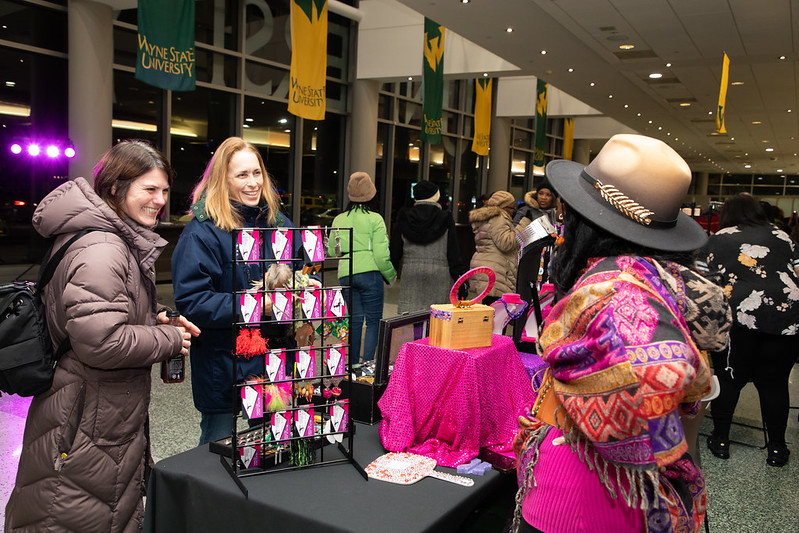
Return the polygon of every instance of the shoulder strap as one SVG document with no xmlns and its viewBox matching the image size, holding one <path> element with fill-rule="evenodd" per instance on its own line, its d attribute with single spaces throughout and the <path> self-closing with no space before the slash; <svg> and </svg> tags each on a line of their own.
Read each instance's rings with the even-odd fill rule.
<svg viewBox="0 0 799 533">
<path fill-rule="evenodd" d="M 51 279 L 57 267 L 70 246 L 79 239 L 89 233 L 95 231 L 102 231 L 112 233 L 110 230 L 98 228 L 86 228 L 74 235 L 51 256 L 46 261 L 41 268 L 37 282 L 36 293 L 40 294 L 44 287 Z M 52 249 L 51 245 L 45 257 L 47 257 Z"/>
</svg>

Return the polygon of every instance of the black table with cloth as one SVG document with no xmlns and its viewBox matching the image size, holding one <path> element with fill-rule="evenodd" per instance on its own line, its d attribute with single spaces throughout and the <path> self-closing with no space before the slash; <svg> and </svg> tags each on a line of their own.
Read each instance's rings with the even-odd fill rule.
<svg viewBox="0 0 799 533">
<path fill-rule="evenodd" d="M 157 462 L 150 479 L 146 506 L 144 531 L 161 533 L 219 531 L 230 533 L 312 531 L 339 532 L 445 532 L 458 530 L 476 508 L 498 493 L 507 494 L 510 486 L 515 484 L 515 475 L 489 471 L 483 476 L 468 476 L 475 480 L 474 487 L 465 487 L 428 477 L 412 485 L 398 485 L 372 479 L 366 481 L 353 465 L 346 463 L 240 478 L 250 493 L 247 500 L 220 461 L 220 457 L 202 446 Z M 356 460 L 364 467 L 385 452 L 380 442 L 377 425 L 357 424 L 353 447 Z M 325 448 L 325 460 L 342 457 L 336 447 L 331 445 Z M 439 471 L 457 473 L 454 469 L 436 467 Z"/>
</svg>

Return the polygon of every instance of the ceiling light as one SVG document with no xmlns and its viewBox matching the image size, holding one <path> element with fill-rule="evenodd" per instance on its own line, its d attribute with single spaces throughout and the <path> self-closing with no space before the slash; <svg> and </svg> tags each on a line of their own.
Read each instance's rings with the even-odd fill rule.
<svg viewBox="0 0 799 533">
<path fill-rule="evenodd" d="M 765 151 L 768 152 L 773 152 L 774 150 L 773 148 L 769 147 L 770 148 L 766 148 Z"/>
<path fill-rule="evenodd" d="M 649 76 L 650 79 L 658 79 L 662 78 L 662 74 L 661 73 L 653 72 L 655 73 L 650 73 Z"/>
<path fill-rule="evenodd" d="M 245 118 L 245 121 L 248 122 L 252 122 L 255 120 L 252 118 Z"/>
<path fill-rule="evenodd" d="M 683 102 L 678 105 L 681 107 L 690 107 L 691 105 L 691 103 L 689 102 Z"/>
<path fill-rule="evenodd" d="M 652 124 L 652 120 L 649 120 L 648 123 L 651 124 Z"/>
<path fill-rule="evenodd" d="M 744 82 L 742 81 L 735 81 L 731 82 L 732 87 L 733 86 L 737 86 L 744 85 Z"/>
<path fill-rule="evenodd" d="M 467 4 L 471 1 L 469 0 L 461 0 L 461 3 L 466 4 Z"/>
<path fill-rule="evenodd" d="M 640 111 L 639 114 L 638 112 L 636 116 L 640 117 L 641 115 Z"/>
<path fill-rule="evenodd" d="M 782 55 L 778 58 L 781 60 L 785 60 L 786 58 L 786 56 L 784 55 Z"/>
<path fill-rule="evenodd" d="M 483 73 L 483 77 L 487 77 L 488 75 L 488 73 Z"/>
<path fill-rule="evenodd" d="M 570 68 L 569 67 L 568 72 L 572 73 L 574 70 L 573 68 Z"/>
<path fill-rule="evenodd" d="M 779 173 L 781 173 L 785 170 L 781 169 L 777 169 L 778 174 Z"/>
<path fill-rule="evenodd" d="M 281 124 L 285 124 L 289 121 L 285 118 L 282 118 L 277 121 Z"/>
<path fill-rule="evenodd" d="M 669 68 L 673 65 L 670 63 L 671 62 L 667 63 L 664 65 L 668 68 Z"/>
<path fill-rule="evenodd" d="M 513 32 L 513 28 L 512 27 L 508 27 L 506 30 L 506 32 L 510 33 Z"/>
<path fill-rule="evenodd" d="M 13 81 L 6 81 L 5 84 L 8 87 L 15 87 L 15 82 Z"/>
<path fill-rule="evenodd" d="M 409 81 L 412 81 L 413 79 L 412 75 L 411 77 L 410 75 L 408 78 Z"/>
<path fill-rule="evenodd" d="M 713 115 L 713 111 L 709 111 L 708 114 L 709 115 Z"/>
<path fill-rule="evenodd" d="M 541 50 L 540 53 L 542 55 L 546 55 L 547 53 L 547 51 L 545 50 Z"/>
<path fill-rule="evenodd" d="M 596 86 L 595 85 L 594 81 L 593 83 L 592 81 L 589 85 L 592 87 Z"/>
<path fill-rule="evenodd" d="M 658 129 L 660 132 L 662 129 L 662 127 L 659 126 Z"/>
<path fill-rule="evenodd" d="M 751 124 L 755 125 L 759 125 L 763 123 L 760 121 L 752 121 Z"/>
<path fill-rule="evenodd" d="M 248 128 L 250 127 L 249 124 L 243 124 L 243 128 Z"/>
<path fill-rule="evenodd" d="M 623 45 L 619 45 L 619 48 L 623 50 L 630 50 L 634 48 L 634 45 L 632 44 L 621 44 Z"/>
<path fill-rule="evenodd" d="M 744 168 L 748 168 L 747 169 L 751 168 L 751 164 L 746 164 L 745 163 Z"/>
<path fill-rule="evenodd" d="M 788 109 L 787 112 L 790 113 L 792 112 L 792 109 Z"/>
<path fill-rule="evenodd" d="M 613 97 L 612 93 L 611 95 L 610 93 L 608 96 L 609 99 L 612 99 Z"/>
<path fill-rule="evenodd" d="M 625 104 L 624 107 L 626 109 L 630 106 L 627 104 Z"/>
</svg>

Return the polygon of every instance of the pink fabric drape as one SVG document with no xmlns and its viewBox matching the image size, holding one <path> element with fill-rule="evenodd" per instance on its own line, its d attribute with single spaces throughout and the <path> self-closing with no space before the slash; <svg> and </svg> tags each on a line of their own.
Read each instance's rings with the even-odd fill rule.
<svg viewBox="0 0 799 533">
<path fill-rule="evenodd" d="M 491 347 L 463 350 L 451 350 L 429 346 L 427 338 L 402 345 L 386 390 L 378 404 L 382 412 L 383 419 L 380 424 L 380 437 L 383 445 L 388 451 L 417 453 L 435 459 L 439 465 L 455 467 L 477 457 L 480 447 L 490 446 L 499 451 L 509 448 L 517 426 L 517 415 L 520 408 L 534 398 L 529 378 L 511 338 L 494 334 Z"/>
</svg>

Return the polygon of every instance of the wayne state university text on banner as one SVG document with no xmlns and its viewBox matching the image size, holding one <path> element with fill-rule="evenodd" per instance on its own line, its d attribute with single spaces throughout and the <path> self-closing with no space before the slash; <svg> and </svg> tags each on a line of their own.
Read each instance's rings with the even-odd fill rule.
<svg viewBox="0 0 799 533">
<path fill-rule="evenodd" d="M 292 49 L 288 111 L 297 116 L 311 120 L 323 120 L 326 108 L 326 74 L 328 13 L 327 0 L 291 0 L 291 35 Z"/>
<path fill-rule="evenodd" d="M 156 0 L 139 0 L 137 13 L 138 21 L 138 45 L 135 78 L 141 81 L 163 89 L 178 91 L 189 91 L 195 89 L 195 61 L 194 38 L 195 10 L 194 0 L 174 0 L 166 3 Z"/>
</svg>

